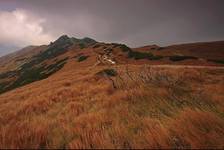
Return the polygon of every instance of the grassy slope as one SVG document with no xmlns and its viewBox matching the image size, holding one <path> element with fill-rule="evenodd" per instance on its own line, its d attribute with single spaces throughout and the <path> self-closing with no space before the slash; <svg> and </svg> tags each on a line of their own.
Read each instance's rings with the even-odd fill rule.
<svg viewBox="0 0 224 150">
<path fill-rule="evenodd" d="M 224 105 L 223 101 L 224 97 L 224 70 L 211 69 L 157 68 L 151 68 L 146 65 L 120 65 L 111 67 L 119 73 L 116 77 L 111 77 L 96 75 L 99 71 L 109 67 L 105 66 L 91 67 L 95 61 L 95 57 L 91 57 L 81 62 L 74 59 L 70 59 L 63 69 L 48 78 L 0 95 L 0 148 L 184 148 L 224 148 Z"/>
<path fill-rule="evenodd" d="M 209 42 L 195 43 L 185 44 L 173 45 L 165 47 L 159 47 L 155 45 L 136 48 L 134 49 L 136 50 L 144 52 L 148 51 L 155 55 L 166 57 L 173 56 L 185 56 L 199 58 L 199 60 L 193 59 L 186 60 L 174 62 L 171 61 L 171 62 L 167 59 L 161 61 L 166 63 L 167 64 L 171 64 L 169 63 L 176 64 L 180 64 L 185 65 L 183 64 L 194 65 L 223 65 L 224 57 L 224 41 L 218 41 L 216 42 Z M 162 62 L 160 62 L 156 63 L 158 64 Z"/>
<path fill-rule="evenodd" d="M 165 56 L 174 55 L 182 55 L 193 56 L 201 58 L 210 59 L 223 59 L 224 55 L 223 50 L 224 52 L 224 41 L 218 41 L 216 42 L 209 42 L 193 43 L 185 44 L 173 45 L 165 47 L 164 47 L 148 46 L 137 48 L 136 49 L 141 51 L 148 50 L 153 52 L 153 53 Z"/>
<path fill-rule="evenodd" d="M 2 57 L 0 57 L 0 73 L 9 71 L 10 70 L 14 70 L 18 68 L 18 66 L 19 66 L 25 63 L 31 59 L 34 55 L 36 55 L 42 51 L 43 51 L 48 47 L 45 45 L 41 45 L 43 46 L 32 46 L 26 47 L 18 51 L 7 55 Z"/>
</svg>

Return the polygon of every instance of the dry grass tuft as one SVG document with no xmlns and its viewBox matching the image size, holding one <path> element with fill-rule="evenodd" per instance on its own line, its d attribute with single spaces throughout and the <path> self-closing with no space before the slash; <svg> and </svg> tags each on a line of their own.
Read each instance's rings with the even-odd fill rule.
<svg viewBox="0 0 224 150">
<path fill-rule="evenodd" d="M 119 149 L 142 148 L 224 148 L 224 107 L 223 103 L 224 93 L 224 77 L 222 71 L 203 69 L 154 67 L 133 65 L 125 66 L 116 66 L 117 75 L 109 78 L 94 75 L 105 67 L 100 66 L 94 70 L 89 68 L 81 69 L 77 69 L 61 72 L 45 80 L 40 81 L 16 90 L 0 95 L 0 148 L 73 148 L 77 149 L 96 148 L 115 148 Z"/>
</svg>

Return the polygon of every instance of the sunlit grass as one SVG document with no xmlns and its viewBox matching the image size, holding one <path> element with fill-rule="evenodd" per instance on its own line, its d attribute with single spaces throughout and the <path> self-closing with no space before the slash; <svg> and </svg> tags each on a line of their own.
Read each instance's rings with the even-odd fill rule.
<svg viewBox="0 0 224 150">
<path fill-rule="evenodd" d="M 109 148 L 216 148 L 223 148 L 224 144 L 224 127 L 223 114 L 224 108 L 222 99 L 224 96 L 222 91 L 223 87 L 223 72 L 219 71 L 214 74 L 216 70 L 210 71 L 195 69 L 186 69 L 182 68 L 178 69 L 154 68 L 147 66 L 136 66 L 120 66 L 112 68 L 117 72 L 117 76 L 98 76 L 96 73 L 106 68 L 100 67 L 95 70 L 84 69 L 70 74 L 65 73 L 34 84 L 0 96 L 0 148 Z M 111 79 L 115 85 L 113 87 Z"/>
</svg>

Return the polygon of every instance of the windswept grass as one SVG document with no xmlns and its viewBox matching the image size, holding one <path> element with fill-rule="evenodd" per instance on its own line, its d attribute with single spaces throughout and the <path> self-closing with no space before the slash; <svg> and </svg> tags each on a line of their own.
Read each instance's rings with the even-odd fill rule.
<svg viewBox="0 0 224 150">
<path fill-rule="evenodd" d="M 224 83 L 223 70 L 218 70 L 175 68 L 171 69 L 146 66 L 118 66 L 113 69 L 116 70 L 116 76 L 110 76 L 110 80 L 106 78 L 95 75 L 106 68 L 100 67 L 90 71 L 87 68 L 58 76 L 53 77 L 29 87 L 1 95 L 0 99 L 0 148 L 74 148 L 79 149 L 114 148 L 118 149 L 141 148 L 224 148 L 224 114 L 223 95 Z M 52 89 L 47 92 L 46 89 Z M 111 84 L 115 84 L 116 88 Z"/>
</svg>

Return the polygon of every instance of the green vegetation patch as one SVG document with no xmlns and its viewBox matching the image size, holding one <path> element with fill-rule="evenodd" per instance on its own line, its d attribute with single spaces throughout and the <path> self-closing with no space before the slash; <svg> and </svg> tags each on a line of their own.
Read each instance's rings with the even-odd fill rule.
<svg viewBox="0 0 224 150">
<path fill-rule="evenodd" d="M 129 58 L 133 58 L 137 60 L 142 59 L 154 60 L 158 60 L 163 58 L 163 56 L 153 55 L 152 53 L 148 52 L 144 52 L 134 51 L 130 48 L 124 44 L 119 44 L 120 47 L 121 48 L 123 52 L 128 52 L 128 56 Z M 118 44 L 116 45 L 115 46 L 119 45 Z"/>
<path fill-rule="evenodd" d="M 129 58 L 133 58 L 138 60 L 139 59 L 147 59 L 152 57 L 154 55 L 150 53 L 139 52 L 135 51 L 130 51 L 128 56 Z"/>
<path fill-rule="evenodd" d="M 0 79 L 9 78 L 17 75 L 17 72 L 15 71 L 10 71 L 0 74 Z"/>
<path fill-rule="evenodd" d="M 118 73 L 117 72 L 115 69 L 105 69 L 97 73 L 97 75 L 101 75 L 112 76 L 117 76 Z"/>
<path fill-rule="evenodd" d="M 0 93 L 2 93 L 6 91 L 6 87 L 11 83 L 8 82 L 4 82 L 0 83 Z"/>
<path fill-rule="evenodd" d="M 120 48 L 121 48 L 123 52 L 131 52 L 133 50 L 124 44 L 120 44 Z M 117 46 L 117 45 L 116 44 L 116 46 Z"/>
<path fill-rule="evenodd" d="M 164 50 L 166 48 L 164 47 L 160 47 L 155 50 Z"/>
<path fill-rule="evenodd" d="M 159 60 L 163 58 L 163 56 L 158 55 L 154 55 L 150 58 L 148 59 L 153 60 Z"/>
<path fill-rule="evenodd" d="M 81 56 L 79 56 L 77 61 L 80 62 L 81 62 L 87 59 L 89 56 L 83 55 Z"/>
<path fill-rule="evenodd" d="M 173 56 L 169 56 L 169 59 L 172 61 L 181 61 L 189 59 L 197 59 L 197 57 L 191 56 L 180 56 L 177 55 Z"/>
<path fill-rule="evenodd" d="M 163 58 L 163 56 L 156 56 L 151 53 L 142 52 L 134 51 L 129 51 L 128 57 L 131 58 L 133 58 L 137 60 L 142 59 L 154 60 L 158 60 Z"/>
<path fill-rule="evenodd" d="M 82 49 L 86 48 L 86 45 L 84 43 L 80 43 L 79 45 L 80 49 Z"/>
<path fill-rule="evenodd" d="M 23 68 L 15 73 L 18 74 L 18 77 L 15 82 L 14 82 L 9 85 L 9 83 L 5 84 L 1 84 L 0 87 L 0 93 L 6 92 L 7 91 L 12 90 L 21 86 L 23 86 L 33 82 L 41 80 L 47 78 L 51 75 L 60 70 L 66 64 L 66 60 L 69 58 L 67 56 L 67 58 L 57 61 L 57 62 L 53 64 L 46 67 L 47 66 L 42 65 L 38 67 L 27 68 Z"/>
<path fill-rule="evenodd" d="M 217 60 L 209 59 L 208 61 L 214 62 L 215 63 L 224 64 L 224 60 Z"/>
</svg>

